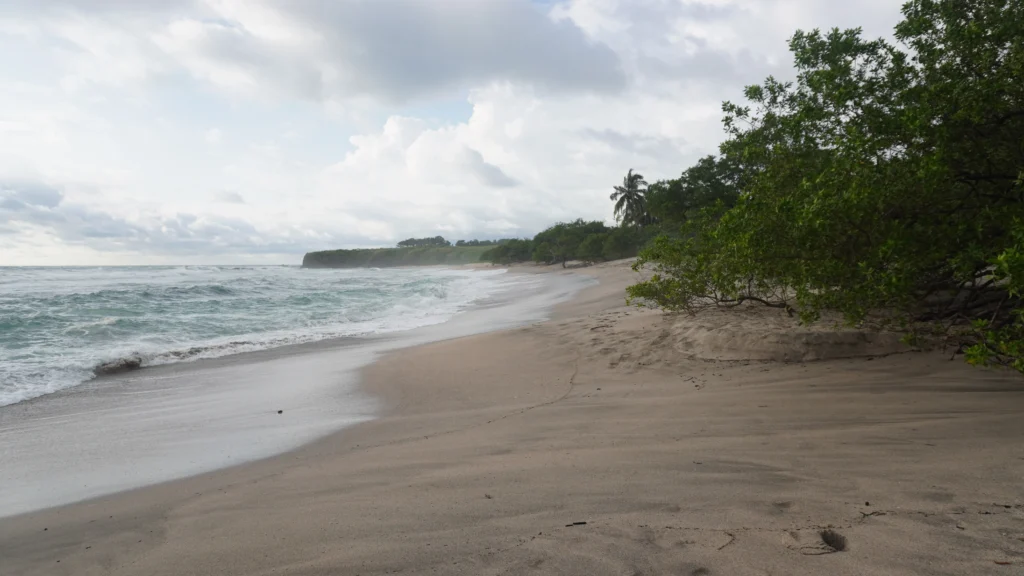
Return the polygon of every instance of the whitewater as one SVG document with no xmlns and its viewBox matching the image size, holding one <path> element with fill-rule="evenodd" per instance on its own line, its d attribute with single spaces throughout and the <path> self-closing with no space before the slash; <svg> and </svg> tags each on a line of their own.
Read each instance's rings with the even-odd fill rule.
<svg viewBox="0 0 1024 576">
<path fill-rule="evenodd" d="M 96 366 L 123 358 L 137 358 L 149 366 L 192 361 L 347 336 L 366 336 L 407 330 L 442 323 L 498 292 L 509 289 L 517 280 L 503 270 L 440 269 L 436 268 L 319 270 L 302 269 L 295 266 L 150 266 L 146 267 L 78 267 L 0 268 L 0 406 L 13 404 L 80 385 L 93 379 Z"/>
</svg>

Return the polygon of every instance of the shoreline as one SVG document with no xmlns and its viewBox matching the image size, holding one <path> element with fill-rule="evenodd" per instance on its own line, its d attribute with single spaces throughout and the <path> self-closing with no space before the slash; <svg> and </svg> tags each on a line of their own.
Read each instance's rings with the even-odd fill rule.
<svg viewBox="0 0 1024 576">
<path fill-rule="evenodd" d="M 333 335 L 315 331 L 303 333 L 287 328 L 272 330 L 262 333 L 239 333 L 212 340 L 183 341 L 176 347 L 171 344 L 149 349 L 127 349 L 113 354 L 98 352 L 83 363 L 69 365 L 67 370 L 82 373 L 80 379 L 54 388 L 28 391 L 31 395 L 12 402 L 0 396 L 0 411 L 7 407 L 74 393 L 81 387 L 103 382 L 107 379 L 136 376 L 168 368 L 183 367 L 200 363 L 212 365 L 219 360 L 252 359 L 257 361 L 270 355 L 317 350 L 317 346 L 331 347 L 347 341 L 377 340 L 407 333 L 415 333 L 430 329 L 468 311 L 472 312 L 478 305 L 471 302 L 445 320 L 428 322 L 410 326 L 387 326 L 381 329 L 354 330 L 343 324 L 336 324 Z M 496 272 L 495 278 L 503 276 L 511 268 L 494 266 L 489 269 L 474 265 L 451 266 L 438 265 L 400 268 L 404 271 L 429 270 L 446 271 Z M 242 269 L 253 268 L 246 266 L 199 266 L 203 269 L 216 268 Z M 82 268 L 121 269 L 147 268 L 144 266 L 123 267 L 86 267 Z M 163 270 L 181 268 L 181 266 L 152 266 Z M 275 268 L 290 268 L 301 270 L 299 265 L 282 265 Z M 486 301 L 493 298 L 492 294 L 476 301 Z M 102 325 L 102 321 L 88 325 Z M 69 268 L 65 266 L 55 266 L 60 269 Z"/>
<path fill-rule="evenodd" d="M 512 280 L 510 286 L 529 286 L 528 293 L 505 287 L 444 322 L 401 331 L 327 339 L 186 362 L 170 363 L 96 378 L 70 388 L 0 408 L 0 450 L 6 465 L 0 472 L 0 519 L 84 501 L 236 466 L 295 450 L 310 442 L 378 416 L 378 401 L 359 386 L 358 370 L 390 351 L 547 319 L 553 306 L 589 284 L 586 278 L 576 275 Z"/>
<path fill-rule="evenodd" d="M 604 280 L 558 308 L 549 322 L 439 342 L 388 353 L 360 371 L 362 386 L 388 406 L 381 416 L 281 455 L 243 465 L 58 508 L 0 520 L 0 555 L 17 574 L 381 574 L 389 572 L 471 574 L 619 574 L 623 573 L 760 574 L 766 568 L 788 574 L 1006 573 L 1000 562 L 1022 563 L 1024 554 L 1024 503 L 1018 487 L 1023 474 L 1024 388 L 1012 374 L 974 369 L 932 353 L 787 363 L 693 358 L 678 354 L 698 336 L 682 321 L 624 307 L 617 289 L 629 276 L 619 265 L 590 268 Z M 830 525 L 849 539 L 850 550 L 833 554 L 822 548 L 817 532 Z M 746 317 L 743 331 L 757 335 Z"/>
</svg>

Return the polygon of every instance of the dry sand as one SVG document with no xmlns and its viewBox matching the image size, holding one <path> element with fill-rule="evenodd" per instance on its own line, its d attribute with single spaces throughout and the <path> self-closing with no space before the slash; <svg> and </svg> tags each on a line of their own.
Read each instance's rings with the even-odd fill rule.
<svg viewBox="0 0 1024 576">
<path fill-rule="evenodd" d="M 741 575 L 1024 574 L 1024 381 L 1009 373 L 973 369 L 938 353 L 904 353 L 888 336 L 797 328 L 780 312 L 752 309 L 687 319 L 625 308 L 621 288 L 633 279 L 626 265 L 619 263 L 584 269 L 602 282 L 558 310 L 555 320 L 525 328 L 444 342 L 398 352 L 365 370 L 364 385 L 387 404 L 384 416 L 277 458 L 35 514 L 0 520 L 0 574 L 260 575 L 265 574 L 612 574 Z M 848 549 L 837 553 L 821 543 L 820 531 L 829 527 L 846 537 Z"/>
</svg>

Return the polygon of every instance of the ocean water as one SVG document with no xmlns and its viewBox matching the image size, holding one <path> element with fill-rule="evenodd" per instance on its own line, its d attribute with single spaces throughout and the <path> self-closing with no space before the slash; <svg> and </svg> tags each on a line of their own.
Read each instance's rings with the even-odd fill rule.
<svg viewBox="0 0 1024 576">
<path fill-rule="evenodd" d="M 509 286 L 503 270 L 397 269 L 308 270 L 292 266 L 172 266 L 144 267 L 0 268 L 0 407 L 72 387 L 94 378 L 94 367 L 120 358 L 140 357 L 144 366 L 184 362 L 337 337 L 371 335 L 405 330 L 445 322 L 477 302 Z"/>
</svg>

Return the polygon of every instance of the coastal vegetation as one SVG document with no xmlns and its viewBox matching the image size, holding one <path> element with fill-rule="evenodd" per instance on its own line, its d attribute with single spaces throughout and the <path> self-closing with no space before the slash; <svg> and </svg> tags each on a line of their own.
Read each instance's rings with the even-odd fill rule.
<svg viewBox="0 0 1024 576">
<path fill-rule="evenodd" d="M 344 249 L 310 252 L 304 256 L 302 267 L 313 268 L 337 268 L 384 267 L 438 265 L 457 265 L 477 263 L 483 261 L 482 256 L 492 248 L 513 240 L 458 240 L 454 244 L 441 236 L 420 238 L 408 238 L 397 243 L 395 248 Z"/>
<path fill-rule="evenodd" d="M 652 237 L 653 230 L 630 226 L 609 227 L 602 222 L 578 219 L 570 222 L 560 222 L 539 233 L 531 239 L 516 239 L 503 241 L 483 254 L 481 260 L 499 264 L 506 264 L 531 261 L 544 264 L 561 264 L 564 268 L 570 260 L 591 263 L 612 260 L 635 256 L 642 245 Z"/>
<path fill-rule="evenodd" d="M 904 4 L 895 43 L 863 39 L 860 29 L 797 32 L 789 42 L 798 75 L 793 83 L 771 79 L 745 90 L 746 104 L 723 104 L 726 139 L 717 155 L 700 161 L 676 181 L 651 185 L 646 207 L 666 230 L 641 251 L 634 267 L 651 271 L 650 278 L 629 288 L 630 298 L 674 311 L 693 311 L 708 306 L 732 306 L 748 301 L 781 308 L 810 322 L 827 310 L 839 312 L 850 325 L 869 323 L 905 330 L 911 339 L 928 333 L 950 339 L 972 364 L 1003 364 L 1024 372 L 1024 18 L 1024 4 L 1018 0 L 918 0 Z"/>
<path fill-rule="evenodd" d="M 311 252 L 304 256 L 302 266 L 308 268 L 334 268 L 385 267 L 439 265 L 460 265 L 481 262 L 481 256 L 491 247 L 487 246 L 453 246 L 449 243 L 386 248 L 360 249 L 345 249 Z"/>
<path fill-rule="evenodd" d="M 622 185 L 614 187 L 614 191 L 609 198 L 615 202 L 614 209 L 614 214 L 617 221 L 625 225 L 634 226 L 642 226 L 650 223 L 650 217 L 647 209 L 645 193 L 643 187 L 648 185 L 641 174 L 634 173 L 631 168 L 624 178 Z"/>
<path fill-rule="evenodd" d="M 659 191 L 664 184 L 659 182 L 659 187 L 648 187 L 644 177 L 630 169 L 624 178 L 622 184 L 614 187 L 610 199 L 615 202 L 614 211 L 618 226 L 610 227 L 603 222 L 578 219 L 568 222 L 559 222 L 539 233 L 531 239 L 513 239 L 500 241 L 496 246 L 482 255 L 483 260 L 498 264 L 507 264 L 531 261 L 544 264 L 561 264 L 564 268 L 569 261 L 592 263 L 636 256 L 640 248 L 661 230 L 653 225 L 657 220 L 649 208 L 648 201 L 652 191 Z"/>
<path fill-rule="evenodd" d="M 434 236 L 436 237 L 418 238 L 411 238 L 398 242 L 397 245 L 400 248 L 423 247 L 448 247 L 452 244 L 441 236 Z"/>
<path fill-rule="evenodd" d="M 641 249 L 657 239 L 677 238 L 686 233 L 681 226 L 708 210 L 724 210 L 737 204 L 743 171 L 734 159 L 709 156 L 683 172 L 679 178 L 658 181 L 649 185 L 642 174 L 629 170 L 620 185 L 614 186 L 610 198 L 613 202 L 617 226 L 608 226 L 603 222 L 578 220 L 557 223 L 541 232 L 531 239 L 500 240 L 496 246 L 482 255 L 482 260 L 502 264 L 533 261 L 538 263 L 566 265 L 570 261 L 592 263 L 634 257 Z"/>
<path fill-rule="evenodd" d="M 741 162 L 732 157 L 707 156 L 675 178 L 657 181 L 649 185 L 642 174 L 629 170 L 620 185 L 614 186 L 610 198 L 614 203 L 614 213 L 618 226 L 608 226 L 599 221 L 578 220 L 557 223 L 529 239 L 503 240 L 481 256 L 482 260 L 498 264 L 507 264 L 532 261 L 537 263 L 566 265 L 570 261 L 577 261 L 585 264 L 634 257 L 646 246 L 681 238 L 689 233 L 683 226 L 702 215 L 717 213 L 736 206 L 745 177 Z"/>
<path fill-rule="evenodd" d="M 508 240 L 458 240 L 455 244 L 455 246 L 492 246 L 497 245 Z"/>
</svg>

